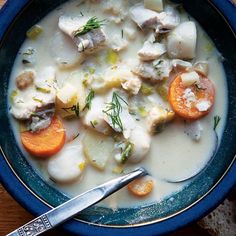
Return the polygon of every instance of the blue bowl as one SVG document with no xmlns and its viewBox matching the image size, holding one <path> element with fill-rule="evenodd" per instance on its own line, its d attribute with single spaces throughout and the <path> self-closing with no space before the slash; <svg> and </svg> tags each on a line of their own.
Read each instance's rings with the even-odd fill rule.
<svg viewBox="0 0 236 236">
<path fill-rule="evenodd" d="M 182 2 L 184 7 L 202 26 L 206 30 L 218 49 L 223 54 L 228 87 L 228 108 L 227 121 L 219 148 L 210 166 L 187 187 L 175 196 L 173 201 L 167 198 L 161 202 L 137 208 L 122 208 L 114 212 L 110 209 L 94 206 L 80 213 L 77 219 L 70 220 L 62 226 L 67 232 L 79 235 L 122 235 L 158 235 L 170 232 L 180 228 L 204 216 L 219 204 L 230 190 L 236 183 L 236 165 L 235 161 L 236 145 L 236 67 L 236 41 L 234 32 L 236 32 L 236 9 L 230 1 L 216 0 L 209 1 L 201 0 L 183 1 L 175 2 Z M 0 104 L 0 145 L 2 153 L 0 157 L 0 178 L 2 183 L 13 197 L 34 215 L 39 215 L 69 199 L 65 195 L 57 190 L 50 184 L 44 181 L 29 164 L 24 157 L 17 145 L 8 119 L 7 92 L 10 73 L 17 53 L 25 38 L 26 31 L 48 13 L 67 0 L 23 0 L 19 1 L 9 0 L 0 13 L 0 73 L 1 77 Z M 131 226 L 126 222 L 135 222 Z"/>
</svg>

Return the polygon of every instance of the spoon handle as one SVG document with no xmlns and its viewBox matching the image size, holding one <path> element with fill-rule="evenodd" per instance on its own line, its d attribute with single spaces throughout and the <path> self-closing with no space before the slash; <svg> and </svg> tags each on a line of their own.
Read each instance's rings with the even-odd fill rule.
<svg viewBox="0 0 236 236">
<path fill-rule="evenodd" d="M 135 179 L 139 177 L 147 175 L 147 171 L 143 168 L 139 168 L 123 176 L 109 181 L 80 195 L 68 201 L 57 207 L 38 217 L 7 235 L 8 236 L 34 236 L 39 235 L 53 228 L 71 218 L 81 211 L 99 202 L 128 184 Z"/>
</svg>

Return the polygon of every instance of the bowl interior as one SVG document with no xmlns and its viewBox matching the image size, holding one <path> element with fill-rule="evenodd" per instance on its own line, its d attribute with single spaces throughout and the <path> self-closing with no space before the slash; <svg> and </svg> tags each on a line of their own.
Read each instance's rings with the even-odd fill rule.
<svg viewBox="0 0 236 236">
<path fill-rule="evenodd" d="M 235 67 L 236 61 L 236 47 L 235 38 L 227 23 L 211 4 L 210 2 L 203 0 L 197 1 L 183 1 L 184 8 L 196 19 L 209 35 L 216 45 L 219 51 L 225 59 L 223 63 L 225 68 L 228 86 L 228 109 L 227 122 L 219 148 L 210 166 L 187 187 L 175 195 L 175 198 L 168 198 L 159 203 L 144 206 L 137 208 L 122 208 L 115 211 L 107 208 L 94 206 L 82 212 L 78 218 L 87 222 L 108 225 L 118 225 L 139 224 L 156 221 L 160 221 L 167 217 L 175 215 L 195 203 L 203 196 L 210 191 L 226 172 L 228 167 L 232 164 L 236 150 L 235 146 L 236 140 L 236 123 L 235 119 L 236 115 L 236 79 L 236 71 Z M 7 92 L 9 79 L 14 60 L 19 49 L 25 38 L 25 33 L 29 28 L 57 6 L 67 1 L 65 0 L 58 0 L 54 1 L 42 0 L 35 0 L 30 2 L 24 10 L 20 12 L 5 35 L 0 45 L 0 73 L 1 77 L 0 104 L 0 122 L 1 126 L 0 139 L 0 144 L 7 160 L 21 180 L 32 190 L 37 197 L 43 200 L 52 206 L 56 206 L 67 200 L 67 197 L 44 181 L 27 162 L 17 145 L 8 119 L 7 96 Z"/>
</svg>

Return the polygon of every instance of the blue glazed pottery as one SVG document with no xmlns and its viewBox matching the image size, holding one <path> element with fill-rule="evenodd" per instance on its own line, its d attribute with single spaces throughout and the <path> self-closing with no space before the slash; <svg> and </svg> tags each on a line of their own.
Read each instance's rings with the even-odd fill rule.
<svg viewBox="0 0 236 236">
<path fill-rule="evenodd" d="M 196 19 L 209 35 L 224 58 L 224 66 L 226 73 L 228 88 L 228 108 L 227 121 L 219 148 L 210 166 L 187 187 L 175 195 L 174 200 L 166 199 L 161 202 L 136 208 L 121 208 L 114 212 L 110 209 L 94 206 L 80 213 L 77 220 L 71 220 L 62 226 L 67 232 L 78 235 L 125 235 L 147 236 L 164 234 L 175 230 L 200 218 L 217 206 L 236 183 L 236 165 L 235 161 L 236 147 L 236 51 L 236 8 L 231 1 L 223 0 L 194 0 L 190 1 L 184 0 L 174 2 L 181 2 L 188 13 Z M 1 86 L 0 95 L 0 143 L 2 154 L 0 158 L 0 179 L 2 183 L 12 196 L 33 214 L 38 215 L 43 213 L 69 199 L 42 179 L 27 162 L 17 145 L 11 129 L 8 117 L 7 92 L 10 73 L 17 53 L 25 38 L 26 31 L 48 13 L 67 0 L 23 0 L 19 1 L 9 0 L 0 12 L 0 82 Z M 126 222 L 135 222 L 132 226 Z"/>
</svg>

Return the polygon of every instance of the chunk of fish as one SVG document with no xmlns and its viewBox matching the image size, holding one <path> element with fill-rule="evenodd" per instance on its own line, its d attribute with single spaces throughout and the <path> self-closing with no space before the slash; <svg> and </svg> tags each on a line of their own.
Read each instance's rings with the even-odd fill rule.
<svg viewBox="0 0 236 236">
<path fill-rule="evenodd" d="M 136 126 L 135 129 L 132 130 L 129 140 L 133 145 L 133 147 L 131 155 L 128 160 L 132 163 L 138 163 L 142 161 L 146 156 L 148 153 L 150 149 L 151 144 L 151 140 L 150 136 L 145 129 L 140 126 Z"/>
<path fill-rule="evenodd" d="M 157 22 L 156 33 L 164 33 L 168 32 L 173 29 L 180 24 L 180 18 L 178 14 L 174 8 L 170 7 L 169 7 L 165 9 L 166 10 L 157 15 Z"/>
<path fill-rule="evenodd" d="M 138 78 L 134 77 L 129 79 L 125 82 L 124 82 L 121 84 L 123 89 L 134 95 L 137 95 L 141 87 L 142 83 L 140 79 Z"/>
<path fill-rule="evenodd" d="M 17 95 L 13 100 L 13 102 L 10 111 L 15 118 L 21 120 L 26 120 L 30 118 L 36 111 L 39 108 L 47 107 L 48 105 L 56 103 L 55 102 L 56 94 L 55 73 L 55 69 L 52 67 L 47 67 L 42 70 L 42 71 L 38 73 L 34 72 L 36 74 L 35 81 L 35 87 L 30 87 L 22 91 L 19 91 Z"/>
<path fill-rule="evenodd" d="M 155 29 L 155 28 L 157 24 L 157 19 L 158 13 L 154 11 L 147 9 L 141 4 L 137 4 L 130 8 L 130 16 L 133 21 L 142 29 L 144 30 L 147 29 Z"/>
<path fill-rule="evenodd" d="M 149 41 L 146 41 L 143 46 L 138 52 L 138 54 L 141 60 L 145 61 L 149 61 L 154 60 L 158 58 L 166 52 L 166 48 L 164 44 L 158 43 L 153 43 Z"/>
<path fill-rule="evenodd" d="M 106 36 L 102 29 L 101 28 L 95 29 L 92 30 L 84 34 L 79 36 L 75 36 L 75 32 L 79 29 L 80 29 L 86 24 L 89 19 L 88 17 L 80 16 L 82 17 L 78 17 L 60 16 L 58 25 L 61 31 L 68 35 L 72 38 L 74 42 L 77 46 L 79 52 L 83 52 L 89 54 L 91 54 L 101 49 L 106 43 Z"/>
<path fill-rule="evenodd" d="M 107 122 L 105 121 L 104 116 L 103 110 L 105 105 L 105 102 L 103 98 L 96 96 L 92 101 L 90 110 L 87 111 L 82 120 L 83 124 L 88 127 L 92 129 L 94 129 L 98 132 L 107 135 L 110 133 L 111 133 L 111 129 Z"/>
<path fill-rule="evenodd" d="M 159 81 L 160 81 L 169 76 L 170 72 L 172 68 L 170 63 L 169 60 L 163 59 L 159 59 L 150 63 L 146 62 L 141 63 L 131 71 L 138 76 L 147 81 L 155 84 L 156 83 Z"/>
</svg>

